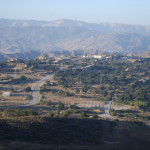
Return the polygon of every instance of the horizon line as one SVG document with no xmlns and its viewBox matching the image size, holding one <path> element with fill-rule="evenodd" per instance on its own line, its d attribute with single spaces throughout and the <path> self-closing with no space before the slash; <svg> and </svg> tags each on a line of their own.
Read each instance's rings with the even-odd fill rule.
<svg viewBox="0 0 150 150">
<path fill-rule="evenodd" d="M 150 27 L 150 25 L 144 25 L 134 24 L 120 23 L 105 22 L 91 22 L 80 20 L 75 19 L 61 18 L 63 19 L 50 20 L 36 19 L 19 19 L 21 18 L 17 19 L 3 18 L 0 17 L 0 19 L 9 20 L 14 21 L 12 20 L 21 21 L 30 21 L 45 22 L 53 22 L 62 20 L 66 20 L 73 21 L 82 22 L 90 24 L 111 24 L 126 25 L 137 26 Z"/>
</svg>

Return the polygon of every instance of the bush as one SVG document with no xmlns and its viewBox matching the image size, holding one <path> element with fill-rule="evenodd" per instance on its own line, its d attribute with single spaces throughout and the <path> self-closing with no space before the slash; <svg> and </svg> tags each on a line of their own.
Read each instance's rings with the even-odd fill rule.
<svg viewBox="0 0 150 150">
<path fill-rule="evenodd" d="M 49 117 L 54 117 L 54 113 L 51 112 L 49 113 L 48 114 Z"/>
<path fill-rule="evenodd" d="M 150 103 L 148 102 L 136 101 L 129 103 L 134 106 L 137 106 L 141 108 L 149 107 L 150 105 Z"/>
<path fill-rule="evenodd" d="M 27 93 L 30 92 L 31 92 L 31 87 L 29 85 L 25 90 Z"/>
<path fill-rule="evenodd" d="M 98 118 L 98 115 L 94 114 L 96 115 L 93 115 L 93 118 Z"/>
<path fill-rule="evenodd" d="M 79 107 L 75 105 L 70 105 L 70 109 L 79 109 Z"/>
<path fill-rule="evenodd" d="M 57 110 L 56 112 L 56 116 L 59 116 L 60 114 L 60 110 Z"/>
<path fill-rule="evenodd" d="M 83 118 L 87 117 L 87 114 L 85 112 L 81 112 L 81 117 Z"/>
<path fill-rule="evenodd" d="M 27 109 L 29 110 L 24 110 L 25 114 L 25 116 L 28 116 L 37 115 L 37 111 L 36 113 L 33 109 Z"/>
<path fill-rule="evenodd" d="M 20 78 L 18 79 L 23 80 L 27 80 L 27 77 L 25 76 L 20 76 Z"/>
<path fill-rule="evenodd" d="M 46 81 L 45 84 L 46 86 L 50 86 L 51 85 L 50 81 Z"/>
<path fill-rule="evenodd" d="M 51 89 L 47 89 L 46 87 L 40 87 L 40 93 L 45 92 L 51 92 Z"/>
<path fill-rule="evenodd" d="M 47 102 L 47 101 L 40 100 L 40 104 L 47 105 L 45 106 L 50 106 L 51 104 L 51 102 Z"/>
<path fill-rule="evenodd" d="M 108 94 L 105 98 L 106 101 L 108 101 L 112 100 L 112 95 L 110 94 Z"/>
<path fill-rule="evenodd" d="M 62 103 L 61 102 L 58 106 L 58 109 L 63 109 L 64 108 L 64 104 Z"/>
<path fill-rule="evenodd" d="M 117 115 L 115 110 L 114 109 L 110 109 L 110 112 L 109 112 L 111 116 L 116 116 Z"/>
<path fill-rule="evenodd" d="M 27 95 L 25 99 L 28 100 L 32 100 L 33 98 L 33 96 L 31 95 Z"/>
<path fill-rule="evenodd" d="M 3 116 L 8 117 L 14 117 L 27 116 L 37 115 L 37 113 L 31 109 L 25 110 L 13 108 L 9 108 L 11 109 L 5 109 L 3 112 Z"/>
<path fill-rule="evenodd" d="M 71 111 L 70 110 L 66 110 L 63 114 L 63 117 L 68 117 L 71 113 Z"/>
</svg>

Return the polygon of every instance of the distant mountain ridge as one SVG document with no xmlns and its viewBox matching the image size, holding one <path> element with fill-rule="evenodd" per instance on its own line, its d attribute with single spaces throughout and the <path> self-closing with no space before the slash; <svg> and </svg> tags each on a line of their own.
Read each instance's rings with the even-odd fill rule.
<svg viewBox="0 0 150 150">
<path fill-rule="evenodd" d="M 15 53 L 8 54 L 2 53 L 0 53 L 0 62 L 5 62 L 12 58 L 24 60 L 31 60 L 36 58 L 40 56 L 42 54 L 40 52 L 32 51 L 27 51 L 29 52 Z"/>
<path fill-rule="evenodd" d="M 0 28 L 13 27 L 53 27 L 73 27 L 84 28 L 88 30 L 92 30 L 97 31 L 104 33 L 118 33 L 127 32 L 143 34 L 150 34 L 150 26 L 131 25 L 124 24 L 110 23 L 89 23 L 81 21 L 65 19 L 53 21 L 45 21 L 27 20 L 16 20 L 0 19 Z"/>
<path fill-rule="evenodd" d="M 80 21 L 63 19 L 64 20 L 50 21 L 45 21 L 23 20 L 16 20 L 0 19 L 0 52 L 7 53 L 13 53 L 26 52 L 30 50 L 39 51 L 37 52 L 43 51 L 47 52 L 62 51 L 68 51 L 72 53 L 75 51 L 83 51 L 86 53 L 90 48 L 93 53 L 104 52 L 134 52 L 145 51 L 150 50 L 150 27 L 145 26 L 131 25 L 118 24 L 102 23 L 88 23 Z"/>
</svg>

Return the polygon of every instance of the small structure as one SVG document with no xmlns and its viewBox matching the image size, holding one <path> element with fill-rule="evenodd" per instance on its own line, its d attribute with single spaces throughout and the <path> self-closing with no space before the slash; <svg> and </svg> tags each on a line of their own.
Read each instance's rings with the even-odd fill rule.
<svg viewBox="0 0 150 150">
<path fill-rule="evenodd" d="M 46 55 L 42 55 L 37 58 L 40 60 L 46 60 L 50 58 Z"/>
<path fill-rule="evenodd" d="M 27 65 L 23 63 L 17 63 L 15 67 L 13 68 L 15 71 L 19 70 L 17 71 L 22 70 L 23 72 L 23 69 L 27 67 Z"/>
<path fill-rule="evenodd" d="M 10 63 L 17 63 L 21 62 L 21 60 L 16 58 L 11 58 L 7 61 Z"/>
<path fill-rule="evenodd" d="M 11 96 L 11 92 L 5 92 L 1 95 L 5 97 L 10 97 Z"/>
<path fill-rule="evenodd" d="M 8 65 L 11 66 L 13 66 L 17 64 L 22 62 L 22 60 L 20 59 L 14 58 L 10 58 L 8 61 Z"/>
<path fill-rule="evenodd" d="M 102 55 L 94 55 L 91 57 L 98 59 L 106 59 L 106 56 Z"/>
</svg>

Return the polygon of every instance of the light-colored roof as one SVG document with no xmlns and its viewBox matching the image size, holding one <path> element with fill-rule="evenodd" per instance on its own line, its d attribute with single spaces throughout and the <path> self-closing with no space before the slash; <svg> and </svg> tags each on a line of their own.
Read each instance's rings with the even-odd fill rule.
<svg viewBox="0 0 150 150">
<path fill-rule="evenodd" d="M 5 97 L 10 96 L 11 92 L 3 92 L 2 96 L 3 95 Z"/>
</svg>

